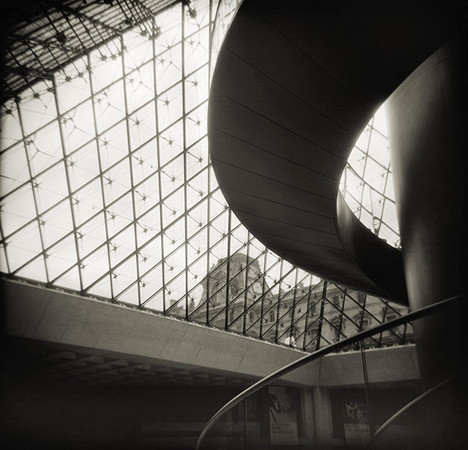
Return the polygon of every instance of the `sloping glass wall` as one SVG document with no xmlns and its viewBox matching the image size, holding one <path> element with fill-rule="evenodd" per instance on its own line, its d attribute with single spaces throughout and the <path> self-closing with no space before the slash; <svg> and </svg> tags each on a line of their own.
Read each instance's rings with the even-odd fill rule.
<svg viewBox="0 0 468 450">
<path fill-rule="evenodd" d="M 74 42 L 96 34 L 118 9 L 122 21 L 119 30 L 88 51 L 75 53 L 53 73 L 33 82 L 1 106 L 1 271 L 7 276 L 162 313 L 310 351 L 342 339 L 362 329 L 404 313 L 401 307 L 321 280 L 285 262 L 253 237 L 230 210 L 217 184 L 208 155 L 207 132 L 207 111 L 210 75 L 219 48 L 239 1 L 178 1 L 154 14 L 148 14 L 154 2 L 138 1 L 139 9 L 129 8 L 134 3 L 121 0 L 101 8 L 78 33 L 59 13 L 48 13 L 48 45 Z M 376 345 L 405 341 L 405 329 L 377 341 Z M 29 58 L 22 67 L 32 71 Z M 24 37 L 17 45 L 27 45 Z"/>
</svg>

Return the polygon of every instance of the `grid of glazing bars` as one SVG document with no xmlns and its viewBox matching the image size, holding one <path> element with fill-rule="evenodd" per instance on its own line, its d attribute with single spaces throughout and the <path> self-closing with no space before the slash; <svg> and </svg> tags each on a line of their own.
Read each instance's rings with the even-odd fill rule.
<svg viewBox="0 0 468 450">
<path fill-rule="evenodd" d="M 388 139 L 384 109 L 384 104 L 370 121 L 356 143 L 349 157 L 340 182 L 340 189 L 348 205 L 359 219 L 375 234 L 385 240 L 394 247 L 400 248 L 400 237 L 395 204 L 395 200 Z"/>
<path fill-rule="evenodd" d="M 30 19 L 19 24 L 7 35 L 4 58 L 4 76 L 2 80 L 4 95 L 10 98 L 18 94 L 27 87 L 43 79 L 53 78 L 55 72 L 89 51 L 111 40 L 117 35 L 136 27 L 146 36 L 152 36 L 153 30 L 148 19 L 175 1 L 173 0 L 65 0 L 58 2 L 54 0 L 39 0 L 28 4 Z"/>
<path fill-rule="evenodd" d="M 1 164 L 1 271 L 8 276 L 186 319 L 278 343 L 313 350 L 362 329 L 365 316 L 370 314 L 379 323 L 386 320 L 387 310 L 399 315 L 401 310 L 382 299 L 372 299 L 374 310 L 343 288 L 323 281 L 293 266 L 270 251 L 252 236 L 229 208 L 217 184 L 208 156 L 206 115 L 211 68 L 238 1 L 178 1 L 154 15 L 148 13 L 138 24 L 84 53 L 45 78 L 29 86 L 2 105 Z M 203 291 L 210 292 L 210 271 L 224 259 L 228 267 L 225 279 L 219 289 L 227 292 L 222 308 L 212 308 L 212 294 L 202 301 Z M 255 260 L 261 268 L 262 293 L 252 300 L 250 296 L 251 287 L 256 280 L 246 275 Z M 239 272 L 229 271 L 229 260 L 238 255 L 246 256 L 246 266 Z M 244 271 L 245 286 L 232 297 L 230 287 Z M 331 286 L 343 293 L 341 306 L 327 296 Z M 126 12 L 136 2 L 119 0 L 116 4 Z M 396 330 L 397 342 L 405 342 L 405 330 Z"/>
</svg>

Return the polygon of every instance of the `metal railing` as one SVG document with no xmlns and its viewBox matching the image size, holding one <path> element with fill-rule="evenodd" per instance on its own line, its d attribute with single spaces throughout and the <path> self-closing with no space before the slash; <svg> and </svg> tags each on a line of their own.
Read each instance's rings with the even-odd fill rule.
<svg viewBox="0 0 468 450">
<path fill-rule="evenodd" d="M 454 305 L 463 298 L 466 298 L 466 294 L 461 294 L 444 300 L 420 309 L 398 318 L 359 333 L 345 340 L 320 349 L 291 363 L 260 380 L 236 396 L 215 413 L 202 431 L 197 441 L 196 450 L 200 450 L 203 442 L 208 433 L 215 423 L 229 411 L 252 395 L 272 382 L 311 362 L 331 353 L 338 352 L 344 347 L 348 347 L 374 335 L 427 316 L 443 310 Z"/>
</svg>

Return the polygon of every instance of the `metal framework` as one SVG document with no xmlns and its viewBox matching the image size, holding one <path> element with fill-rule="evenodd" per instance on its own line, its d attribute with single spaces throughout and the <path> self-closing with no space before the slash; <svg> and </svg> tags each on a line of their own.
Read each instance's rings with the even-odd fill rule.
<svg viewBox="0 0 468 450">
<path fill-rule="evenodd" d="M 151 18 L 166 7 L 175 2 L 175 0 L 50 0 L 38 0 L 27 6 L 32 10 L 32 17 L 36 20 L 28 20 L 16 25 L 7 37 L 5 53 L 5 77 L 3 81 L 3 93 L 8 98 L 12 98 L 40 80 L 54 80 L 54 74 L 75 60 L 87 54 L 90 50 L 101 48 L 103 56 L 121 55 L 121 49 L 114 42 L 115 36 L 120 36 L 132 29 L 138 29 L 142 36 L 156 37 L 160 30 L 151 26 Z"/>
<path fill-rule="evenodd" d="M 356 143 L 349 157 L 340 182 L 340 189 L 348 205 L 357 217 L 375 234 L 385 240 L 394 247 L 400 248 L 400 238 L 397 220 L 393 185 L 384 110 L 383 105 L 368 124 Z"/>
<path fill-rule="evenodd" d="M 23 24 L 11 35 L 9 68 L 15 66 L 7 79 L 10 96 L 2 105 L 0 262 L 3 275 L 156 312 L 258 338 L 311 351 L 354 334 L 370 321 L 380 323 L 405 312 L 384 300 L 367 296 L 319 279 L 282 260 L 254 238 L 231 211 L 217 185 L 208 154 L 206 117 L 210 76 L 221 43 L 239 2 L 206 0 L 175 2 L 143 0 L 117 0 L 108 2 L 63 2 L 48 10 L 33 24 Z M 404 342 L 412 336 L 399 329 L 373 340 L 369 345 L 383 345 Z M 349 180 L 357 169 L 350 165 L 344 176 Z M 366 147 L 366 160 L 380 164 Z M 378 133 L 371 124 L 371 134 Z"/>
</svg>

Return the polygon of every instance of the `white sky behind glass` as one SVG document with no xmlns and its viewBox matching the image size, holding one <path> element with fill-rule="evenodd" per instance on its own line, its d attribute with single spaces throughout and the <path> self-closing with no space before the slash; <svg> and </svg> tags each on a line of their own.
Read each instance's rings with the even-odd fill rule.
<svg viewBox="0 0 468 450">
<path fill-rule="evenodd" d="M 19 103 L 10 101 L 1 107 L 1 228 L 0 267 L 2 272 L 77 291 L 160 310 L 167 308 L 173 300 L 183 306 L 188 299 L 200 300 L 202 279 L 218 260 L 238 252 L 258 259 L 272 293 L 291 289 L 297 283 L 318 283 L 318 279 L 282 260 L 253 238 L 230 211 L 218 186 L 209 162 L 206 123 L 209 82 L 209 0 L 191 1 L 198 14 L 194 19 L 183 13 L 180 3 L 156 16 L 155 23 L 162 31 L 156 40 L 149 40 L 136 28 L 57 72 L 53 81 L 41 82 L 22 92 Z M 387 167 L 385 139 L 378 131 L 381 127 L 378 116 L 356 144 L 357 157 L 349 159 L 346 200 L 360 199 L 366 188 L 373 200 L 360 209 L 362 221 L 379 207 L 374 192 L 355 175 L 371 176 L 370 166 L 375 167 L 374 180 L 381 182 L 382 174 Z M 236 6 L 236 1 L 223 1 L 213 40 L 216 54 Z M 394 226 L 386 212 L 391 210 L 392 200 L 383 198 L 382 218 L 391 225 L 380 225 L 381 236 Z M 366 165 L 361 159 L 366 150 L 369 137 L 377 146 L 379 155 Z M 213 18 L 218 3 L 213 1 Z"/>
<path fill-rule="evenodd" d="M 209 0 L 191 2 L 198 14 L 193 19 L 183 12 L 180 3 L 156 16 L 155 23 L 162 31 L 156 40 L 149 40 L 136 28 L 59 71 L 52 81 L 41 82 L 24 91 L 18 104 L 11 100 L 2 106 L 1 165 L 2 185 L 2 246 L 0 250 L 1 271 L 21 277 L 158 310 L 166 309 L 173 300 L 184 306 L 186 298 L 200 299 L 202 279 L 218 260 L 238 252 L 258 258 L 272 293 L 291 288 L 299 281 L 306 285 L 319 280 L 283 261 L 251 236 L 230 211 L 220 191 L 209 163 L 206 120 L 209 82 Z M 220 10 L 220 20 L 214 38 L 217 50 L 236 6 L 236 1 L 224 1 Z M 217 7 L 213 1 L 213 18 Z"/>
<path fill-rule="evenodd" d="M 400 239 L 396 213 L 393 180 L 391 173 L 390 154 L 388 145 L 387 128 L 385 113 L 385 108 L 381 106 L 359 137 L 349 157 L 340 181 L 340 189 L 348 205 L 356 216 L 360 219 L 362 223 L 378 236 L 394 247 L 400 247 Z"/>
</svg>

